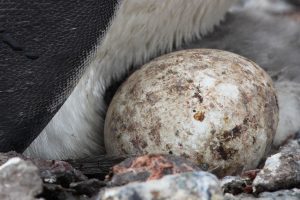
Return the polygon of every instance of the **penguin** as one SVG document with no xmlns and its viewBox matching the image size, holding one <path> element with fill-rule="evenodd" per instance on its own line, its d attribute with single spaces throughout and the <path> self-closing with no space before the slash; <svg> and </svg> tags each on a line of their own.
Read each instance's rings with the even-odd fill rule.
<svg viewBox="0 0 300 200">
<path fill-rule="evenodd" d="M 25 31 L 25 45 L 19 45 L 17 41 L 20 34 L 16 34 L 12 37 L 15 27 L 11 27 L 9 23 L 1 33 L 2 41 L 7 51 L 0 51 L 1 55 L 7 56 L 14 52 L 13 58 L 18 57 L 18 66 L 10 60 L 2 60 L 3 65 L 8 65 L 0 76 L 2 85 L 0 103 L 1 118 L 0 123 L 0 151 L 6 151 L 15 150 L 29 157 L 37 157 L 45 159 L 72 159 L 90 157 L 105 153 L 103 134 L 103 127 L 106 109 L 109 102 L 106 98 L 110 92 L 112 86 L 140 66 L 159 55 L 170 52 L 179 48 L 190 48 L 194 45 L 182 46 L 193 41 L 199 41 L 198 47 L 208 47 L 214 43 L 209 42 L 209 37 L 214 35 L 213 31 L 221 22 L 237 0 L 192 0 L 188 1 L 176 0 L 134 0 L 104 1 L 90 0 L 86 2 L 71 1 L 67 3 L 60 1 L 48 1 L 45 5 L 33 1 L 15 1 L 9 6 L 26 8 L 26 16 L 31 20 L 18 19 L 17 26 L 19 32 Z M 31 19 L 35 22 L 33 27 L 43 27 L 42 32 L 31 37 L 29 33 L 35 32 L 27 28 L 25 23 L 32 23 Z M 36 11 L 36 16 L 45 16 L 45 18 L 29 18 L 31 10 Z M 214 37 L 215 41 L 220 43 L 215 48 L 222 48 L 220 38 Z M 39 49 L 44 39 L 45 48 Z M 9 75 L 6 82 L 4 74 Z M 36 53 L 30 49 L 37 49 Z M 9 12 L 4 16 L 10 16 Z"/>
</svg>

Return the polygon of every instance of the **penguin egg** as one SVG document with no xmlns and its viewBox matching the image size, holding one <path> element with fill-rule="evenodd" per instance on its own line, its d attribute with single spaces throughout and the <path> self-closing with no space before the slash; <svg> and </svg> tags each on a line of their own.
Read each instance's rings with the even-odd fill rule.
<svg viewBox="0 0 300 200">
<path fill-rule="evenodd" d="M 117 91 L 110 105 L 106 116 L 104 136 L 107 153 L 111 155 L 128 154 L 138 154 L 161 153 L 180 155 L 208 168 L 220 176 L 237 174 L 243 170 L 254 169 L 270 148 L 278 124 L 278 106 L 274 87 L 272 81 L 265 71 L 253 62 L 241 56 L 225 51 L 205 49 L 195 49 L 175 52 L 158 58 L 148 63 L 132 74 Z"/>
</svg>

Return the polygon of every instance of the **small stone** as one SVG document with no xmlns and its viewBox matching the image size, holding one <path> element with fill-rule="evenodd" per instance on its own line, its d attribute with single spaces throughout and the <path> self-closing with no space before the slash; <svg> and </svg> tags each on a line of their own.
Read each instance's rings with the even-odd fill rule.
<svg viewBox="0 0 300 200">
<path fill-rule="evenodd" d="M 10 159 L 4 164 L 0 168 L 0 200 L 12 200 L 16 199 L 29 200 L 34 200 L 36 196 L 42 192 L 42 180 L 39 176 L 39 172 L 37 167 L 30 162 L 29 161 L 25 161 L 19 158 L 15 157 Z"/>
<path fill-rule="evenodd" d="M 53 184 L 44 184 L 43 192 L 40 196 L 43 198 L 51 200 L 86 200 L 90 199 L 88 196 L 84 195 L 77 195 L 75 190 L 73 189 L 65 188 L 59 185 Z"/>
<path fill-rule="evenodd" d="M 224 200 L 257 200 L 256 197 L 252 196 L 254 195 L 248 194 L 243 193 L 238 195 L 234 195 L 229 193 L 226 193 L 224 196 Z"/>
<path fill-rule="evenodd" d="M 159 179 L 166 175 L 168 175 L 186 172 L 197 171 L 202 170 L 197 165 L 192 162 L 178 156 L 172 155 L 152 154 L 154 155 L 147 155 L 136 157 L 129 158 L 119 164 L 114 166 L 112 169 L 113 176 L 108 184 L 111 186 L 118 186 L 126 184 L 131 182 L 138 181 L 145 181 Z"/>
<path fill-rule="evenodd" d="M 281 190 L 274 192 L 266 192 L 260 193 L 257 197 L 249 194 L 242 194 L 235 196 L 231 194 L 225 194 L 225 196 L 224 200 L 299 200 L 300 198 L 300 189 L 295 189 L 297 188 L 290 190 Z"/>
<path fill-rule="evenodd" d="M 157 180 L 152 180 L 147 182 L 141 183 L 131 183 L 127 185 L 119 187 L 111 188 L 107 188 L 101 191 L 99 195 L 96 199 L 99 200 L 126 200 L 130 199 L 147 200 L 158 199 L 162 200 L 166 199 L 179 200 L 187 199 L 192 200 L 212 199 L 216 200 L 223 199 L 223 196 L 219 181 L 215 176 L 209 173 L 205 172 L 188 172 L 184 173 L 175 175 L 170 175 L 166 176 L 161 179 Z"/>
<path fill-rule="evenodd" d="M 78 194 L 82 194 L 86 195 L 90 197 L 96 194 L 102 187 L 106 186 L 106 183 L 97 179 L 90 179 L 90 180 L 73 183 L 70 184 L 70 188 L 76 190 L 77 195 Z"/>
<path fill-rule="evenodd" d="M 293 140 L 286 145 L 281 148 L 279 153 L 272 156 L 267 159 L 264 167 L 257 175 L 253 182 L 253 190 L 258 193 L 265 191 L 273 191 L 281 189 L 287 189 L 300 186 L 300 148 L 299 141 Z"/>
<path fill-rule="evenodd" d="M 230 193 L 235 195 L 243 192 L 247 186 L 247 181 L 238 176 L 225 176 L 221 181 L 221 186 L 223 190 L 224 193 Z"/>
<path fill-rule="evenodd" d="M 40 176 L 45 183 L 58 184 L 62 185 L 64 187 L 69 187 L 69 184 L 73 182 L 78 182 L 87 180 L 88 178 L 79 171 L 73 168 L 68 162 L 62 161 L 48 160 L 44 160 L 36 158 L 28 158 L 22 155 L 15 152 L 10 152 L 6 153 L 0 153 L 0 165 L 4 163 L 11 158 L 16 157 L 18 157 L 22 159 L 27 161 L 28 160 L 32 162 L 39 170 L 39 172 Z"/>
<path fill-rule="evenodd" d="M 35 159 L 31 161 L 39 168 L 41 177 L 45 183 L 49 183 L 62 185 L 64 187 L 69 187 L 70 183 L 75 182 L 84 181 L 89 179 L 85 176 L 79 171 L 73 168 L 69 163 L 63 161 L 45 160 Z"/>
<path fill-rule="evenodd" d="M 259 195 L 259 198 L 266 200 L 299 200 L 300 198 L 300 189 L 294 188 L 296 189 L 288 190 L 282 190 L 274 192 L 264 192 Z"/>
</svg>

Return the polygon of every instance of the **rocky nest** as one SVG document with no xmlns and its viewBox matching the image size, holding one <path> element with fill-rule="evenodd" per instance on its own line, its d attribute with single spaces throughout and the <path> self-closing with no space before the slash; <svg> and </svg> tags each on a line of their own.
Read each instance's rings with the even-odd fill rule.
<svg viewBox="0 0 300 200">
<path fill-rule="evenodd" d="M 0 199 L 23 199 L 27 200 L 42 199 L 56 200 L 75 199 L 99 199 L 107 200 L 116 199 L 120 200 L 131 199 L 222 199 L 230 200 L 245 199 L 273 199 L 300 199 L 300 133 L 279 149 L 274 151 L 258 169 L 244 172 L 237 176 L 216 177 L 212 171 L 206 171 L 208 166 L 199 166 L 183 158 L 173 155 L 167 155 L 157 154 L 140 156 L 124 157 L 108 157 L 104 156 L 82 160 L 57 161 L 51 160 L 30 159 L 14 152 L 0 154 Z"/>
</svg>

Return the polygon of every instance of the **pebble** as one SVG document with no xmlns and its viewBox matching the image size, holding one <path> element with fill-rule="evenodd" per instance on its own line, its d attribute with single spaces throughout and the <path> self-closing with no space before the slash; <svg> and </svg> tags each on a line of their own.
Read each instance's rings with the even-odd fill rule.
<svg viewBox="0 0 300 200">
<path fill-rule="evenodd" d="M 242 177 L 236 176 L 225 176 L 221 181 L 221 186 L 223 190 L 224 193 L 230 193 L 234 195 L 239 194 L 245 191 L 246 188 L 248 183 L 247 184 L 247 180 L 240 178 Z"/>
<path fill-rule="evenodd" d="M 53 184 L 59 184 L 65 187 L 69 187 L 69 183 L 76 182 L 85 181 L 89 179 L 79 171 L 72 167 L 72 165 L 67 162 L 63 161 L 53 160 L 46 160 L 35 158 L 28 158 L 22 155 L 15 152 L 9 152 L 7 153 L 0 153 L 0 165 L 1 165 L 8 161 L 10 158 L 17 157 L 27 161 L 28 160 L 32 162 L 39 170 L 39 174 L 43 181 L 43 182 Z"/>
<path fill-rule="evenodd" d="M 106 186 L 106 183 L 97 179 L 90 179 L 86 181 L 77 182 L 73 183 L 70 184 L 70 188 L 76 190 L 76 193 L 79 194 L 90 196 L 90 197 L 98 193 L 98 192 L 102 187 Z"/>
<path fill-rule="evenodd" d="M 29 200 L 36 200 L 35 196 L 41 193 L 43 188 L 42 184 L 43 184 L 42 180 L 39 175 L 39 169 L 29 161 L 25 161 L 19 158 L 15 157 L 10 159 L 0 167 L 0 200 L 12 200 L 16 199 Z"/>
<path fill-rule="evenodd" d="M 274 192 L 265 192 L 261 193 L 256 197 L 252 195 L 248 194 L 242 194 L 235 196 L 231 194 L 225 194 L 225 196 L 224 200 L 299 200 L 300 198 L 300 189 L 298 189 L 294 188 L 296 189 L 286 190 L 281 190 Z"/>
<path fill-rule="evenodd" d="M 284 146 L 280 149 L 279 153 L 273 155 L 267 159 L 265 165 L 261 171 L 257 175 L 253 182 L 253 188 L 254 192 L 258 193 L 266 191 L 273 191 L 283 189 L 287 189 L 299 186 L 300 184 L 300 140 L 291 140 L 288 144 Z"/>
<path fill-rule="evenodd" d="M 215 176 L 207 172 L 189 172 L 175 175 L 169 175 L 162 178 L 163 179 L 149 181 L 142 183 L 131 183 L 127 185 L 119 187 L 109 188 L 102 190 L 96 200 L 126 200 L 130 199 L 147 200 L 158 199 L 162 200 L 166 199 L 179 200 L 187 199 L 192 200 L 211 200 L 209 199 L 219 200 L 223 199 L 223 196 L 219 181 Z"/>
<path fill-rule="evenodd" d="M 114 166 L 112 169 L 113 176 L 108 184 L 111 186 L 118 186 L 137 181 L 145 181 L 159 179 L 166 175 L 168 175 L 186 172 L 197 171 L 201 171 L 201 168 L 192 162 L 188 160 L 178 156 L 173 155 L 151 154 L 153 155 L 148 155 L 140 156 L 129 158 L 125 160 L 119 164 Z"/>
</svg>

